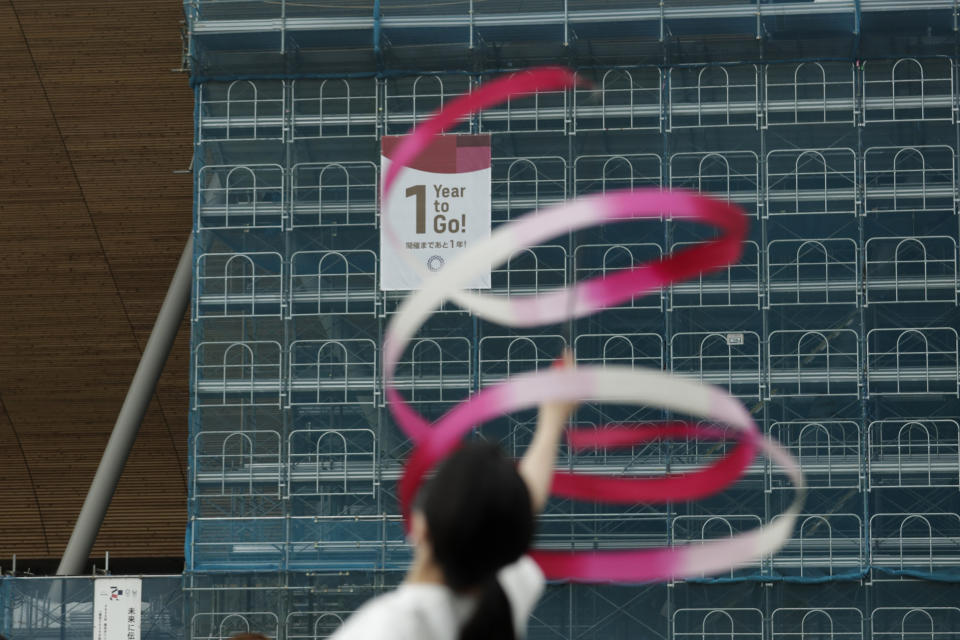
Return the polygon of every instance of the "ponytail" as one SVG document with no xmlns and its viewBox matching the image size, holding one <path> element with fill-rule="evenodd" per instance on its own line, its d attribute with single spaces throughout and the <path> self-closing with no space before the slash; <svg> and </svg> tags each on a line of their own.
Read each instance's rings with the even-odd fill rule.
<svg viewBox="0 0 960 640">
<path fill-rule="evenodd" d="M 483 585 L 474 613 L 461 630 L 459 640 L 516 640 L 511 607 L 506 595 L 495 576 Z"/>
<path fill-rule="evenodd" d="M 425 488 L 420 505 L 426 520 L 433 554 L 443 572 L 445 583 L 457 593 L 478 593 L 477 609 L 461 631 L 460 640 L 516 640 L 510 603 L 497 578 L 500 569 L 517 560 L 527 551 L 533 536 L 534 524 L 530 493 L 514 464 L 495 444 L 473 441 L 464 444 L 441 464 L 436 475 Z"/>
</svg>

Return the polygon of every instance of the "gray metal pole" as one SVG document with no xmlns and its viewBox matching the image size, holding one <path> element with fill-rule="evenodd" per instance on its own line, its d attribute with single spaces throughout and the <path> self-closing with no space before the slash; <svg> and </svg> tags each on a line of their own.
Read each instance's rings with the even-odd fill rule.
<svg viewBox="0 0 960 640">
<path fill-rule="evenodd" d="M 193 239 L 192 234 L 187 242 L 122 406 L 57 571 L 56 575 L 79 575 L 88 558 L 109 505 L 161 373 L 172 346 L 190 299 L 193 252 Z"/>
</svg>

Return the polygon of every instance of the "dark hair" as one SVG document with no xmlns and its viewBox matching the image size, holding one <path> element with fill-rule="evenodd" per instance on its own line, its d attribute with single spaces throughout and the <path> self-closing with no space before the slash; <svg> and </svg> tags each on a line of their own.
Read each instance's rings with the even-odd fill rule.
<svg viewBox="0 0 960 640">
<path fill-rule="evenodd" d="M 515 465 L 495 444 L 473 441 L 463 445 L 439 465 L 436 475 L 427 485 L 418 503 L 424 514 L 435 559 L 441 568 L 447 585 L 457 592 L 482 587 L 477 609 L 461 632 L 460 640 L 502 638 L 511 639 L 515 637 L 509 603 L 496 578 L 498 570 L 520 558 L 529 548 L 534 533 L 534 519 L 529 491 Z"/>
</svg>

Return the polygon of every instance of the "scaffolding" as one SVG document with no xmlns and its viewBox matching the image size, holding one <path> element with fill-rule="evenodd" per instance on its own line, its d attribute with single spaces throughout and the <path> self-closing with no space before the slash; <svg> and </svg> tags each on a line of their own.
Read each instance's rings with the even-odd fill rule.
<svg viewBox="0 0 960 640">
<path fill-rule="evenodd" d="M 455 132 L 492 135 L 492 219 L 495 226 L 579 195 L 651 187 L 690 188 L 739 205 L 750 215 L 751 231 L 738 263 L 663 291 L 633 298 L 593 316 L 541 329 L 510 330 L 475 318 L 449 302 L 434 314 L 400 358 L 395 384 L 420 412 L 432 419 L 480 390 L 524 371 L 547 368 L 566 344 L 574 345 L 578 363 L 650 367 L 722 387 L 742 400 L 762 428 L 796 456 L 811 488 L 807 508 L 783 551 L 721 575 L 661 585 L 550 585 L 530 626 L 531 638 L 627 638 L 643 633 L 663 640 L 743 636 L 758 640 L 960 638 L 956 580 L 960 580 L 960 383 L 958 379 L 958 95 L 956 58 L 934 48 L 895 56 L 747 57 L 645 65 L 584 64 L 579 72 L 593 84 L 516 99 L 464 121 Z M 328 73 L 260 74 L 237 63 L 231 79 L 198 76 L 197 102 L 190 527 L 186 546 L 191 638 L 212 640 L 247 625 L 283 640 L 324 638 L 365 599 L 395 585 L 409 561 L 395 487 L 411 445 L 390 420 L 378 348 L 402 295 L 379 290 L 379 138 L 403 133 L 449 100 L 538 52 L 606 29 L 661 37 L 706 27 L 752 37 L 850 18 L 852 25 L 905 16 L 886 0 L 817 2 L 640 0 L 593 3 L 451 0 L 440 8 L 382 0 L 339 8 L 291 2 L 187 2 L 196 60 L 209 68 L 230 59 L 222 47 L 251 38 L 247 49 L 286 51 L 296 45 L 305 61 L 327 46 L 352 66 Z M 730 492 L 693 504 L 619 506 L 553 500 L 541 520 L 536 545 L 548 549 L 622 549 L 687 544 L 733 535 L 776 517 L 789 500 L 790 484 L 777 468 L 758 459 Z M 548 292 L 673 252 L 710 237 L 704 229 L 664 213 L 658 218 L 573 233 L 519 252 L 492 273 L 492 294 L 521 296 Z M 727 452 L 733 441 L 690 441 L 561 452 L 561 467 L 598 475 L 679 473 L 697 468 Z M 492 421 L 479 432 L 517 457 L 529 446 L 535 415 L 523 412 Z M 673 418 L 650 410 L 588 403 L 575 416 L 579 429 Z M 451 52 L 517 40 L 517 25 L 527 25 L 525 46 L 498 52 L 497 64 L 458 68 L 427 64 Z M 923 0 L 925 8 L 952 26 L 958 12 L 954 0 Z M 346 48 L 371 46 L 371 60 L 354 60 Z"/>
</svg>

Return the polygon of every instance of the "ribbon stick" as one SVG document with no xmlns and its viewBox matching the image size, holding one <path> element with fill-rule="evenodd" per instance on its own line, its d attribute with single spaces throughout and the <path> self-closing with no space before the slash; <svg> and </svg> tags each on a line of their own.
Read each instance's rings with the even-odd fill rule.
<svg viewBox="0 0 960 640">
<path fill-rule="evenodd" d="M 722 458 L 695 472 L 655 477 L 610 477 L 556 472 L 552 489 L 554 495 L 622 504 L 686 501 L 712 496 L 732 485 L 744 474 L 758 451 L 779 465 L 797 488 L 794 501 L 779 518 L 758 528 L 727 538 L 665 548 L 590 552 L 537 550 L 532 554 L 549 578 L 585 582 L 625 581 L 632 582 L 689 578 L 724 572 L 775 551 L 787 541 L 804 502 L 804 481 L 797 462 L 778 444 L 762 435 L 745 407 L 724 390 L 661 371 L 620 366 L 584 366 L 523 373 L 482 390 L 431 423 L 417 412 L 393 386 L 399 358 L 424 321 L 443 303 L 451 300 L 483 319 L 514 327 L 540 326 L 583 316 L 689 278 L 715 271 L 738 261 L 747 229 L 746 217 L 736 206 L 689 192 L 642 189 L 582 197 L 498 227 L 488 240 L 470 247 L 436 274 L 428 276 L 415 260 L 408 258 L 425 276 L 422 287 L 408 296 L 389 325 L 383 345 L 384 381 L 392 415 L 415 446 L 399 483 L 401 507 L 408 522 L 411 503 L 426 474 L 475 427 L 494 418 L 552 401 L 588 401 L 653 407 L 701 419 L 728 429 L 681 423 L 609 427 L 595 432 L 571 431 L 567 436 L 572 450 L 602 446 L 622 446 L 655 440 L 694 437 L 709 439 L 736 438 L 737 444 Z M 516 297 L 477 294 L 463 289 L 477 271 L 503 264 L 519 251 L 553 237 L 586 227 L 640 218 L 660 217 L 664 214 L 716 227 L 719 237 L 672 253 L 657 261 L 640 264 L 544 295 Z M 562 90 L 580 83 L 568 69 L 547 67 L 504 76 L 454 100 L 416 128 L 397 147 L 383 181 L 382 216 L 392 215 L 387 206 L 398 175 L 433 139 L 467 116 L 515 97 L 547 90 Z M 386 225 L 387 237 L 407 256 L 401 243 Z"/>
</svg>

